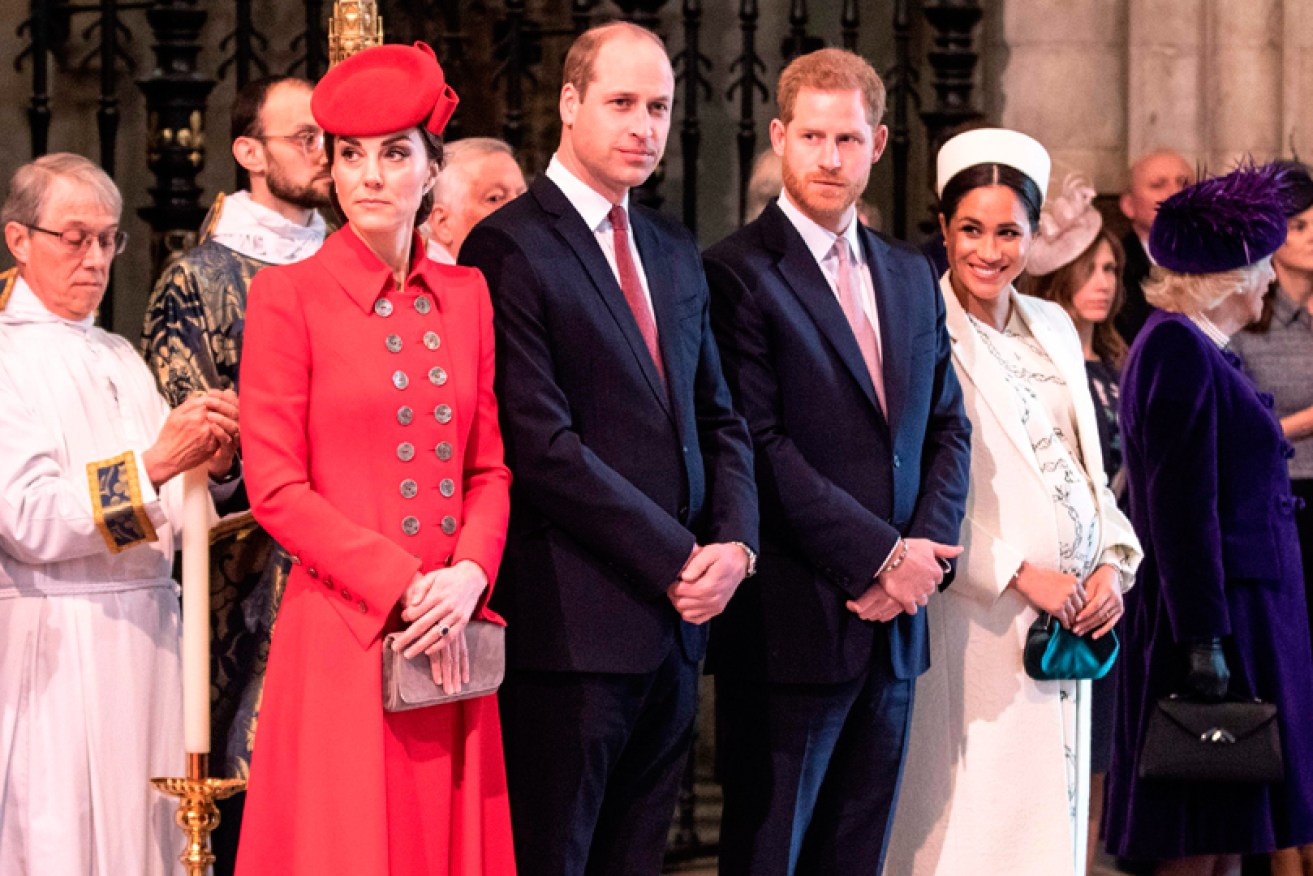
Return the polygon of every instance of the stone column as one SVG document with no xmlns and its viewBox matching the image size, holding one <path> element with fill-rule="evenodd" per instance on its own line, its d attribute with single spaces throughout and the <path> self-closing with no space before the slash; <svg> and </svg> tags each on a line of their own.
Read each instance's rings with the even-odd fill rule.
<svg viewBox="0 0 1313 876">
<path fill-rule="evenodd" d="M 1282 59 L 1282 71 L 1280 153 L 1287 157 L 1297 155 L 1306 163 L 1313 162 L 1313 97 L 1313 0 L 1287 0 L 1282 4 L 1283 20 L 1281 31 L 1283 36 Z"/>
<path fill-rule="evenodd" d="M 1125 162 L 1127 73 L 1127 13 L 1125 0 L 1007 0 L 986 23 L 988 50 L 985 68 L 988 115 L 1004 126 L 1031 134 L 1043 143 L 1054 159 L 1053 186 L 1059 186 L 1067 173 L 1078 172 L 1090 178 L 1101 193 L 1119 190 Z"/>
<path fill-rule="evenodd" d="M 1281 152 L 1283 51 L 1281 30 L 1283 22 L 1282 0 L 1247 0 L 1243 4 L 1227 0 L 1210 0 L 1204 21 L 1205 43 L 1199 59 L 1206 85 L 1198 95 L 1202 102 L 1199 113 L 1207 139 L 1203 158 L 1212 173 L 1226 170 L 1239 158 L 1249 154 L 1259 160 L 1267 160 Z M 1307 5 L 1295 0 L 1289 6 Z"/>
</svg>

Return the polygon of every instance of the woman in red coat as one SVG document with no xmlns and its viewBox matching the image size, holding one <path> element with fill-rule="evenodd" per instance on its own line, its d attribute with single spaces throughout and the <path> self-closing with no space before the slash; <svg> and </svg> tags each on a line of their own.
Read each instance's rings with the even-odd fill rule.
<svg viewBox="0 0 1313 876">
<path fill-rule="evenodd" d="M 430 262 L 413 226 L 426 213 L 441 154 L 439 134 L 457 103 L 431 50 L 421 44 L 371 48 L 340 63 L 316 86 L 311 109 L 326 133 L 335 200 L 347 222 L 312 259 L 259 273 L 251 290 L 243 363 L 243 437 L 248 488 L 256 517 L 295 559 L 277 622 L 255 744 L 237 865 L 238 874 L 389 876 L 514 873 L 497 703 L 493 696 L 404 712 L 383 712 L 381 682 L 383 636 L 399 630 L 409 654 L 429 653 L 435 679 L 457 688 L 467 668 L 464 627 L 472 617 L 499 621 L 485 606 L 504 546 L 509 484 L 493 391 L 493 320 L 485 281 L 477 270 Z"/>
</svg>

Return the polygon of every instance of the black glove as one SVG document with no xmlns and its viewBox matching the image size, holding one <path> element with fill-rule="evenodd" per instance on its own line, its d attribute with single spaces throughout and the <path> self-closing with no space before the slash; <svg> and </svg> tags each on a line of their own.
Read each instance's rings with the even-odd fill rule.
<svg viewBox="0 0 1313 876">
<path fill-rule="evenodd" d="M 1230 675 L 1220 639 L 1210 639 L 1185 643 L 1184 648 L 1186 655 L 1186 670 L 1185 685 L 1186 691 L 1201 699 L 1209 701 L 1219 701 L 1226 696 Z"/>
</svg>

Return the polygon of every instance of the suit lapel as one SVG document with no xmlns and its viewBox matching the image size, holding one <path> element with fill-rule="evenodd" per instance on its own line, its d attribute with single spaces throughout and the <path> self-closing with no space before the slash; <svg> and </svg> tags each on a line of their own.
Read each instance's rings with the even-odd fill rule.
<svg viewBox="0 0 1313 876">
<path fill-rule="evenodd" d="M 776 204 L 771 203 L 763 217 L 774 224 L 772 230 L 781 255 L 778 268 L 786 283 L 807 310 L 823 336 L 858 384 L 870 403 L 883 418 L 869 373 L 856 340 L 841 307 L 821 269 L 799 234 Z"/>
<path fill-rule="evenodd" d="M 534 183 L 534 190 L 544 208 L 557 216 L 556 229 L 577 257 L 591 281 L 596 293 L 611 316 L 659 404 L 670 414 L 670 404 L 632 313 L 611 267 L 592 232 L 559 188 L 544 175 Z M 661 327 L 662 321 L 658 312 L 657 323 Z M 650 264 L 644 255 L 645 268 Z"/>
<path fill-rule="evenodd" d="M 908 324 L 906 309 L 906 294 L 893 271 L 887 245 L 863 226 L 858 233 L 864 244 L 865 257 L 874 289 L 875 303 L 879 319 L 881 346 L 882 373 L 887 408 L 886 419 L 892 431 L 896 432 L 910 380 L 910 338 L 904 329 Z"/>
<path fill-rule="evenodd" d="M 1030 299 L 1018 296 L 1017 305 L 1035 340 L 1042 346 L 1068 386 L 1073 408 L 1078 441 L 1085 470 L 1098 485 L 1102 483 L 1102 452 L 1098 438 L 1093 402 L 1085 389 L 1088 379 L 1083 360 L 1078 347 L 1073 347 L 1071 337 L 1064 338 L 1062 329 L 1051 321 L 1048 315 Z"/>
<path fill-rule="evenodd" d="M 671 413 L 671 397 L 683 398 L 684 394 L 678 389 L 684 385 L 685 355 L 682 356 L 679 317 L 675 309 L 679 291 L 675 285 L 674 268 L 664 240 L 655 228 L 641 212 L 632 208 L 631 200 L 630 227 L 638 248 L 652 303 L 658 334 L 658 342 L 665 369 L 667 391 L 661 384 L 644 345 L 642 358 L 651 384 Z"/>
<path fill-rule="evenodd" d="M 992 414 L 1016 451 L 1026 463 L 1023 468 L 1039 476 L 1035 454 L 1025 430 L 1013 393 L 996 359 L 980 343 L 952 289 L 947 274 L 941 279 L 941 292 L 945 301 L 947 326 L 959 378 L 963 383 L 969 382 L 974 388 L 974 394 Z"/>
</svg>

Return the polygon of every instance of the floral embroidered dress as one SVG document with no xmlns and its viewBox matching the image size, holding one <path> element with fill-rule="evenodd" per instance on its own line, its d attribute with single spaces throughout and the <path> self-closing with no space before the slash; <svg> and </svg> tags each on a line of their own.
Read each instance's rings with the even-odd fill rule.
<svg viewBox="0 0 1313 876">
<path fill-rule="evenodd" d="M 1100 558 L 1101 526 L 1095 490 L 1084 467 L 1076 431 L 1071 390 L 1053 362 L 1014 310 L 1001 333 L 969 314 L 968 318 L 982 345 L 1002 368 L 1004 379 L 1011 388 L 1040 471 L 1050 491 L 1059 539 L 1060 571 L 1084 580 L 1096 567 Z M 1062 709 L 1062 733 L 1067 771 L 1067 793 L 1073 825 L 1078 813 L 1078 795 L 1085 783 L 1084 773 L 1088 773 L 1091 690 L 1088 682 L 1056 681 Z"/>
</svg>

